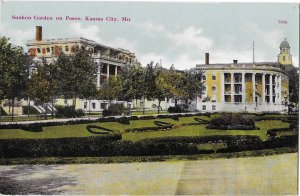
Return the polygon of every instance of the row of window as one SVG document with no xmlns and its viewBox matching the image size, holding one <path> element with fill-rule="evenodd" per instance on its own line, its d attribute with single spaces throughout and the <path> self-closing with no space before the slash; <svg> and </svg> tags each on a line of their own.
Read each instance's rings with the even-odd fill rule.
<svg viewBox="0 0 300 196">
<path fill-rule="evenodd" d="M 107 109 L 108 103 L 100 103 L 100 109 Z M 91 109 L 96 109 L 96 103 L 94 102 L 92 102 L 90 110 Z M 88 102 L 84 102 L 84 109 L 88 109 Z"/>
<path fill-rule="evenodd" d="M 207 110 L 207 106 L 206 105 L 202 105 L 202 110 Z M 211 109 L 214 110 L 216 110 L 216 105 L 212 105 Z"/>
<path fill-rule="evenodd" d="M 55 50 L 55 47 L 47 47 L 45 48 L 36 48 L 37 53 L 41 53 L 44 54 L 52 52 L 50 53 L 53 54 L 54 54 Z M 60 46 L 56 46 L 59 53 L 60 52 L 64 52 L 62 51 L 69 52 L 70 49 L 69 46 L 63 46 L 65 47 Z M 74 45 L 71 49 L 71 52 L 74 52 L 75 48 Z"/>
</svg>

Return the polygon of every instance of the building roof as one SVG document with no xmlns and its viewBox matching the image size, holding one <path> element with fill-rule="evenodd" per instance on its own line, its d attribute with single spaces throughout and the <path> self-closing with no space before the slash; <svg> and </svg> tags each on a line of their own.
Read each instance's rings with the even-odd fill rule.
<svg viewBox="0 0 300 196">
<path fill-rule="evenodd" d="M 290 48 L 289 44 L 286 40 L 286 39 L 285 37 L 284 41 L 281 42 L 280 47 L 281 48 Z"/>
</svg>

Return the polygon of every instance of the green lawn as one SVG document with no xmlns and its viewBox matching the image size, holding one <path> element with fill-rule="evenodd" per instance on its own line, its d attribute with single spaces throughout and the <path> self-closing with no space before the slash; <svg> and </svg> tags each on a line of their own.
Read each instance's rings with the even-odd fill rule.
<svg viewBox="0 0 300 196">
<path fill-rule="evenodd" d="M 148 127 L 156 126 L 153 121 L 160 121 L 170 123 L 177 125 L 184 123 L 193 123 L 198 122 L 193 119 L 196 118 L 200 118 L 206 120 L 208 120 L 219 115 L 220 114 L 216 114 L 211 117 L 200 116 L 186 117 L 180 117 L 179 120 L 174 120 L 170 118 L 165 119 L 141 120 L 136 120 L 130 121 L 130 125 L 126 125 L 116 122 L 93 123 L 93 125 L 96 125 L 113 130 L 122 132 L 122 136 L 123 140 L 128 140 L 135 141 L 147 138 L 155 137 L 176 136 L 195 136 L 218 135 L 256 135 L 260 136 L 263 140 L 267 139 L 266 130 L 272 128 L 279 128 L 288 127 L 288 123 L 283 122 L 275 120 L 271 121 L 261 121 L 256 123 L 256 126 L 260 127 L 260 130 L 222 130 L 206 129 L 205 125 L 193 126 L 179 126 L 171 130 L 163 131 L 141 132 L 137 133 L 125 132 L 125 129 L 129 128 Z M 0 138 L 6 139 L 11 138 L 49 138 L 72 137 L 102 136 L 98 134 L 93 134 L 87 131 L 86 126 L 89 124 L 81 124 L 77 125 L 69 125 L 48 127 L 44 127 L 42 132 L 33 132 L 21 130 L 14 129 L 10 130 L 0 130 Z"/>
</svg>

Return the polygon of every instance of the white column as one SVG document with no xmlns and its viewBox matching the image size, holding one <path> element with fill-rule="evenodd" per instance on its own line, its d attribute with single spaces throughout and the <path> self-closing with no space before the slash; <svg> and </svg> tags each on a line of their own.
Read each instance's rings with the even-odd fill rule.
<svg viewBox="0 0 300 196">
<path fill-rule="evenodd" d="M 224 74 L 222 71 L 220 75 L 222 77 L 220 78 L 221 84 L 221 102 L 225 102 L 224 99 L 224 90 L 225 86 L 224 88 L 225 84 L 225 79 Z"/>
<path fill-rule="evenodd" d="M 235 73 L 231 72 L 231 103 L 234 103 L 234 74 Z"/>
<path fill-rule="evenodd" d="M 267 74 L 263 73 L 262 76 L 262 103 L 265 103 L 265 75 Z"/>
<path fill-rule="evenodd" d="M 245 79 L 245 74 L 243 71 L 242 76 L 242 102 L 246 102 L 245 98 L 246 100 L 246 95 L 245 84 L 246 86 Z"/>
<path fill-rule="evenodd" d="M 278 87 L 279 99 L 278 103 L 281 104 L 282 104 L 282 84 L 281 73 L 278 77 L 279 82 L 278 80 L 279 83 Z"/>
<path fill-rule="evenodd" d="M 270 95 L 270 103 L 273 103 L 273 90 L 272 85 L 273 87 L 272 80 L 272 75 L 271 73 L 269 79 L 270 83 L 269 81 L 270 85 L 270 93 L 269 91 Z"/>
<path fill-rule="evenodd" d="M 117 64 L 115 67 L 115 78 L 117 75 Z"/>
<path fill-rule="evenodd" d="M 255 103 L 255 83 L 256 85 L 255 80 L 255 73 L 253 73 L 252 76 L 252 93 L 253 99 L 253 103 Z"/>
<path fill-rule="evenodd" d="M 278 101 L 277 96 L 277 91 L 278 93 L 277 88 L 277 75 L 274 75 L 275 88 L 274 89 L 275 93 L 274 91 L 275 95 L 275 103 L 279 102 Z"/>
<path fill-rule="evenodd" d="M 98 64 L 97 71 L 97 86 L 99 89 L 100 85 L 100 76 L 101 72 L 100 74 L 101 70 L 101 64 Z"/>
<path fill-rule="evenodd" d="M 107 64 L 107 81 L 109 78 L 109 64 Z"/>
</svg>

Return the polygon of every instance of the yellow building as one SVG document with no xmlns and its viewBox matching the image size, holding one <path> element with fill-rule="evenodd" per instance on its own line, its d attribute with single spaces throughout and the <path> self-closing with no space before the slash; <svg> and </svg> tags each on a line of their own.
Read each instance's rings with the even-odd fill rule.
<svg viewBox="0 0 300 196">
<path fill-rule="evenodd" d="M 290 53 L 290 48 L 288 43 L 285 39 L 280 45 L 280 53 L 278 56 L 278 62 L 241 63 L 233 59 L 233 63 L 225 64 L 209 64 L 209 54 L 206 52 L 206 57 L 205 64 L 196 65 L 196 69 L 204 72 L 205 89 L 202 98 L 197 103 L 197 109 L 200 111 L 216 111 L 239 112 L 263 112 L 267 111 L 272 112 L 287 112 L 288 94 L 289 96 L 288 83 L 288 77 L 281 68 L 292 63 L 292 57 Z"/>
</svg>

